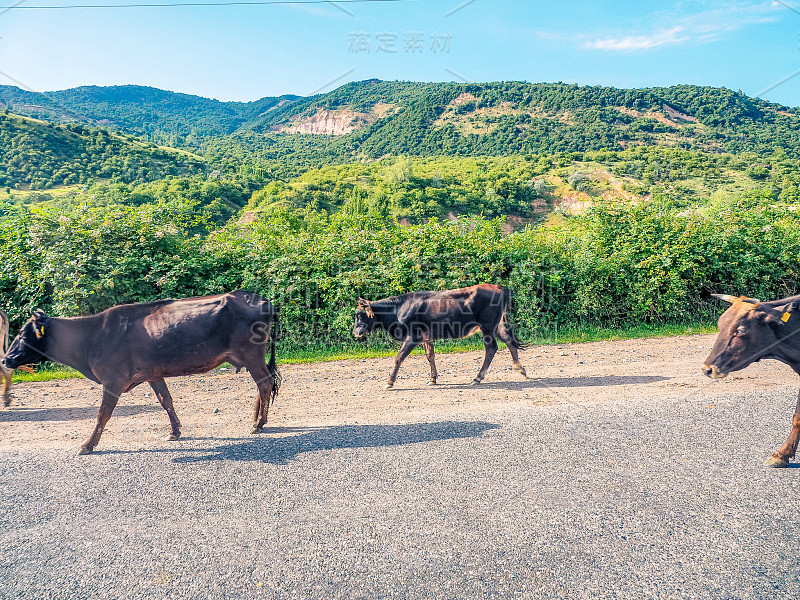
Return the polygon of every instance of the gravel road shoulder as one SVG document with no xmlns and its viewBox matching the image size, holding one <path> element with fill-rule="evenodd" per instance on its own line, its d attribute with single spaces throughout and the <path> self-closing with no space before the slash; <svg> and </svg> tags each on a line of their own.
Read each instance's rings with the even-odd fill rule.
<svg viewBox="0 0 800 600">
<path fill-rule="evenodd" d="M 796 384 L 796 377 L 789 368 L 771 360 L 756 364 L 719 382 L 701 376 L 699 368 L 710 349 L 713 335 L 688 336 L 534 347 L 520 355 L 530 377 L 526 380 L 512 370 L 507 350 L 499 350 L 484 384 L 472 388 L 468 384 L 480 368 L 483 352 L 438 354 L 439 386 L 428 386 L 429 370 L 425 356 L 411 355 L 404 364 L 394 390 L 383 389 L 394 359 L 389 358 L 340 361 L 282 367 L 284 383 L 268 421 L 272 434 L 289 433 L 296 427 L 411 422 L 422 419 L 446 418 L 455 412 L 477 414 L 493 406 L 525 406 L 558 403 L 609 402 L 628 398 L 670 396 L 681 393 L 726 394 Z M 75 448 L 89 435 L 100 402 L 101 386 L 85 380 L 63 380 L 52 382 L 25 383 L 16 385 L 12 410 L 0 412 L 0 449 Z M 216 371 L 203 375 L 168 379 L 185 437 L 238 437 L 248 432 L 256 389 L 247 372 Z M 160 443 L 168 433 L 168 420 L 148 385 L 143 385 L 122 396 L 102 438 L 100 448 L 139 449 Z"/>
</svg>

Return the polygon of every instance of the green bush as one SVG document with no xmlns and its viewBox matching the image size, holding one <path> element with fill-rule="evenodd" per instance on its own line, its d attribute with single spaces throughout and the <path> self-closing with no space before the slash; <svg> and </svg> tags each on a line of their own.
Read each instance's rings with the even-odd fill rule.
<svg viewBox="0 0 800 600">
<path fill-rule="evenodd" d="M 349 343 L 357 297 L 376 299 L 419 289 L 447 289 L 487 282 L 506 284 L 513 289 L 513 317 L 524 339 L 538 339 L 554 328 L 607 327 L 687 323 L 714 318 L 722 308 L 709 294 L 718 292 L 776 299 L 797 292 L 800 279 L 800 227 L 796 205 L 776 204 L 771 191 L 687 208 L 656 200 L 634 204 L 601 202 L 583 216 L 553 219 L 541 225 L 506 234 L 503 219 L 469 217 L 404 226 L 378 213 L 326 215 L 310 212 L 303 219 L 293 211 L 276 209 L 246 225 L 240 222 L 201 235 L 207 226 L 191 202 L 177 201 L 131 207 L 84 205 L 55 209 L 0 206 L 0 292 L 3 304 L 18 327 L 33 307 L 41 307 L 57 315 L 89 314 L 119 303 L 217 293 L 242 287 L 262 293 L 280 308 L 284 348 L 335 347 Z"/>
</svg>

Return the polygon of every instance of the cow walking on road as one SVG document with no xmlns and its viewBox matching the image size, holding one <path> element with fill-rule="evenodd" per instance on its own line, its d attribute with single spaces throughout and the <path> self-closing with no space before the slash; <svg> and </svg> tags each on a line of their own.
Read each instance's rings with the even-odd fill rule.
<svg viewBox="0 0 800 600">
<path fill-rule="evenodd" d="M 7 369 L 48 359 L 72 367 L 89 379 L 103 385 L 103 395 L 94 431 L 81 447 L 80 454 L 88 454 L 95 448 L 121 394 L 142 383 L 149 383 L 169 417 L 171 428 L 170 441 L 180 438 L 180 424 L 164 378 L 208 372 L 226 361 L 238 369 L 245 366 L 258 386 L 252 434 L 261 432 L 266 421 L 269 406 L 278 393 L 280 378 L 276 365 L 275 342 L 278 326 L 277 313 L 271 303 L 254 293 L 239 290 L 229 294 L 116 306 L 92 316 L 54 319 L 37 310 L 26 323 L 11 345 L 3 362 Z M 269 363 L 265 360 L 266 346 L 271 337 L 271 353 Z"/>
<path fill-rule="evenodd" d="M 719 334 L 702 368 L 705 375 L 715 379 L 726 377 L 729 373 L 743 369 L 749 365 L 762 359 L 776 359 L 790 366 L 796 373 L 800 374 L 800 295 L 762 303 L 757 299 L 714 294 L 714 296 L 731 304 L 718 320 Z M 784 445 L 771 455 L 764 465 L 772 467 L 786 467 L 795 455 L 800 439 L 800 393 L 793 416 L 791 433 Z"/>
<path fill-rule="evenodd" d="M 374 301 L 359 299 L 356 313 L 353 335 L 359 340 L 375 329 L 381 329 L 402 343 L 386 388 L 391 389 L 395 382 L 400 365 L 413 349 L 422 344 L 430 365 L 431 385 L 436 385 L 438 376 L 434 356 L 434 340 L 463 338 L 479 332 L 484 336 L 485 356 L 481 369 L 470 385 L 479 384 L 484 378 L 498 348 L 496 340 L 497 336 L 508 345 L 514 368 L 527 378 L 525 369 L 519 362 L 518 351 L 528 347 L 518 341 L 510 327 L 508 316 L 510 293 L 508 289 L 499 285 L 483 284 L 465 288 L 442 291 L 419 291 Z"/>
</svg>

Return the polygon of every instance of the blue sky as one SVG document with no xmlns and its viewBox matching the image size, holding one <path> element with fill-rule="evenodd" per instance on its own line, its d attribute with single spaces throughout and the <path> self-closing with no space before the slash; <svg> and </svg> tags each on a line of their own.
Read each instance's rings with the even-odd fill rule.
<svg viewBox="0 0 800 600">
<path fill-rule="evenodd" d="M 372 78 L 423 81 L 557 81 L 630 87 L 662 86 L 685 83 L 726 87 L 790 106 L 800 106 L 800 1 L 674 1 L 556 2 L 496 0 L 415 0 L 380 2 L 121 8 L 38 9 L 42 6 L 178 3 L 182 0 L 0 0 L 0 7 L 19 5 L 11 10 L 0 9 L 0 82 L 42 91 L 86 85 L 140 84 L 225 100 L 250 100 L 287 93 L 306 95 L 333 89 L 348 81 Z"/>
</svg>

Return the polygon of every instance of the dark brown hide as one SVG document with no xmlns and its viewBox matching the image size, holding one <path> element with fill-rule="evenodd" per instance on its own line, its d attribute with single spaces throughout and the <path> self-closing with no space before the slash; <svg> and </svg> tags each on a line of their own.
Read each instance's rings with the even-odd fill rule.
<svg viewBox="0 0 800 600">
<path fill-rule="evenodd" d="M 253 432 L 260 432 L 266 422 L 269 405 L 277 393 L 280 382 L 275 360 L 275 333 L 270 334 L 272 326 L 277 332 L 277 314 L 272 304 L 256 294 L 240 290 L 229 294 L 117 306 L 88 317 L 52 318 L 39 311 L 27 322 L 9 349 L 5 359 L 7 369 L 47 359 L 73 367 L 89 379 L 103 385 L 103 397 L 94 431 L 81 448 L 81 454 L 89 453 L 96 446 L 120 395 L 143 383 L 149 383 L 170 418 L 172 440 L 180 437 L 180 425 L 165 381 L 167 377 L 204 373 L 227 361 L 237 368 L 246 367 L 257 384 L 259 394 L 255 408 Z M 272 338 L 270 363 L 265 362 L 266 345 Z"/>
<path fill-rule="evenodd" d="M 388 389 L 393 387 L 399 368 L 403 361 L 416 346 L 423 345 L 431 370 L 431 384 L 437 384 L 437 374 L 434 356 L 434 340 L 463 338 L 478 332 L 483 335 L 485 347 L 485 360 L 473 383 L 478 384 L 483 380 L 497 350 L 497 337 L 507 344 L 511 354 L 514 368 L 526 377 L 525 370 L 518 360 L 518 350 L 526 348 L 515 337 L 508 321 L 509 290 L 499 285 L 482 284 L 465 288 L 442 291 L 419 291 L 375 301 L 359 299 L 353 332 L 356 338 L 362 338 L 375 329 L 383 329 L 402 344 L 387 384 Z"/>
<path fill-rule="evenodd" d="M 714 378 L 723 378 L 732 372 L 740 370 L 761 359 L 776 359 L 789 365 L 796 373 L 800 373 L 800 296 L 794 296 L 778 300 L 762 303 L 755 299 L 743 297 L 717 296 L 732 304 L 718 320 L 719 334 L 709 355 L 702 368 L 705 375 Z M 795 455 L 800 437 L 800 393 L 793 417 L 791 433 L 785 444 L 773 454 L 766 464 L 770 466 L 786 466 Z"/>
</svg>

